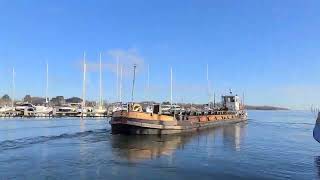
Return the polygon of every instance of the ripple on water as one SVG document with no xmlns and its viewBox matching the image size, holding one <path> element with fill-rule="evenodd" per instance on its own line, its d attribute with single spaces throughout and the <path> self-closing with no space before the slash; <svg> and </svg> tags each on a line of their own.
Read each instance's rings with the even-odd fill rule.
<svg viewBox="0 0 320 180">
<path fill-rule="evenodd" d="M 167 136 L 127 136 L 110 134 L 110 127 L 106 121 L 79 121 L 75 120 L 41 121 L 15 121 L 10 122 L 0 121 L 0 125 L 15 129 L 15 131 L 1 132 L 0 151 L 0 178 L 37 179 L 106 179 L 159 179 L 210 179 L 214 178 L 221 179 L 316 179 L 320 176 L 319 144 L 312 139 L 313 120 L 311 114 L 287 111 L 277 112 L 249 111 L 251 119 L 246 123 L 234 124 L 188 134 Z"/>
</svg>

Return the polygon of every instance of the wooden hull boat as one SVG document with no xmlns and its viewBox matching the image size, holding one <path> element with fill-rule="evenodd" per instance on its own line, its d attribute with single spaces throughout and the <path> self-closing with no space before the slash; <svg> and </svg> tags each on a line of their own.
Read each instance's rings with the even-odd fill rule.
<svg viewBox="0 0 320 180">
<path fill-rule="evenodd" d="M 215 114 L 208 115 L 190 116 L 189 115 L 176 117 L 174 116 L 156 114 L 141 112 L 127 112 L 123 111 L 114 113 L 110 123 L 112 127 L 112 133 L 117 134 L 141 134 L 145 135 L 152 134 L 174 134 L 188 132 L 196 131 L 223 125 L 229 123 L 235 123 L 248 120 L 246 114 L 235 114 L 224 112 L 218 112 Z"/>
<path fill-rule="evenodd" d="M 237 96 L 230 95 L 228 96 L 222 96 L 222 106 L 219 111 L 208 110 L 199 112 L 191 112 L 179 111 L 177 112 L 173 105 L 169 114 L 164 114 L 161 108 L 161 105 L 153 105 L 152 112 L 147 112 L 143 110 L 142 106 L 138 104 L 134 104 L 130 105 L 127 111 L 120 111 L 114 112 L 112 118 L 110 122 L 112 129 L 112 133 L 117 134 L 141 134 L 145 135 L 152 134 L 174 134 L 195 131 L 199 130 L 218 126 L 223 125 L 229 123 L 235 123 L 247 120 L 247 114 L 243 106 L 240 102 L 240 98 Z"/>
</svg>

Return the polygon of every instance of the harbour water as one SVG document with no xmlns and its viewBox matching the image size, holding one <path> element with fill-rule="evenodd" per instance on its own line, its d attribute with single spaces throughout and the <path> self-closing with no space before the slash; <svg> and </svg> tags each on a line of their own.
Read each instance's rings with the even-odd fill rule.
<svg viewBox="0 0 320 180">
<path fill-rule="evenodd" d="M 135 136 L 111 135 L 108 119 L 15 119 L 0 119 L 0 179 L 113 179 L 240 179 L 320 179 L 320 145 L 312 137 L 312 133 L 315 117 L 312 113 L 299 111 L 249 111 L 249 122 L 229 125 L 186 135 L 159 136 Z"/>
</svg>

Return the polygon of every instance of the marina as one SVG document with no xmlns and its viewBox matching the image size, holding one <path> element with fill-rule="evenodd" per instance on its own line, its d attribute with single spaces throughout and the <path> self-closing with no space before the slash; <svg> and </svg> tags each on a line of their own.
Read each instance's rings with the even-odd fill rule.
<svg viewBox="0 0 320 180">
<path fill-rule="evenodd" d="M 210 94 L 209 65 L 206 66 L 206 78 L 207 84 L 208 102 L 203 104 L 199 104 L 198 108 L 186 107 L 189 104 L 173 103 L 173 85 L 173 67 L 170 68 L 170 104 L 151 102 L 144 104 L 134 101 L 136 75 L 137 65 L 133 63 L 133 76 L 131 92 L 131 102 L 122 102 L 123 65 L 119 63 L 119 59 L 117 59 L 116 88 L 117 90 L 116 95 L 120 102 L 106 104 L 103 98 L 103 70 L 102 53 L 99 53 L 99 99 L 97 102 L 91 101 L 87 101 L 87 73 L 88 69 L 86 59 L 86 52 L 83 53 L 82 74 L 82 98 L 73 97 L 68 103 L 63 96 L 58 96 L 50 99 L 48 94 L 49 84 L 49 65 L 47 61 L 46 66 L 46 79 L 45 100 L 36 105 L 32 104 L 32 98 L 29 94 L 21 101 L 17 101 L 15 97 L 16 77 L 15 69 L 12 70 L 12 100 L 7 94 L 1 99 L 6 99 L 6 103 L 0 107 L 0 117 L 24 117 L 28 118 L 33 117 L 48 117 L 53 118 L 60 117 L 112 117 L 111 122 L 113 133 L 151 134 L 171 134 L 192 131 L 212 127 L 230 122 L 236 123 L 246 120 L 248 116 L 245 109 L 244 98 L 240 99 L 239 95 L 233 95 L 231 88 L 229 94 L 221 96 L 222 101 L 219 103 L 215 103 L 215 94 Z M 147 94 L 148 98 L 152 98 L 150 92 L 150 67 L 148 64 L 147 75 Z"/>
</svg>

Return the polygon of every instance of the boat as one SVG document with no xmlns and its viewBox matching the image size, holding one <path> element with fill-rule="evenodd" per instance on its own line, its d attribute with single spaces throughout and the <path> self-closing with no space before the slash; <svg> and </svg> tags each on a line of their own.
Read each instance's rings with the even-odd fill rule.
<svg viewBox="0 0 320 180">
<path fill-rule="evenodd" d="M 35 111 L 36 115 L 36 116 L 41 117 L 49 117 L 53 115 L 53 109 L 54 111 L 53 107 L 50 106 L 48 93 L 49 85 L 49 65 L 47 61 L 46 66 L 46 81 L 45 98 L 45 104 L 41 105 L 36 105 L 35 107 L 36 113 Z"/>
<path fill-rule="evenodd" d="M 102 55 L 100 52 L 99 71 L 99 99 L 98 106 L 94 107 L 93 112 L 93 116 L 96 117 L 103 117 L 107 115 L 107 110 L 104 105 L 103 101 L 102 92 Z"/>
<path fill-rule="evenodd" d="M 53 112 L 53 108 L 48 106 L 41 105 L 37 105 L 36 107 L 35 105 L 35 112 L 36 116 L 41 117 L 47 117 L 51 116 Z"/>
<path fill-rule="evenodd" d="M 130 106 L 126 103 L 119 102 L 115 103 L 114 104 L 112 107 L 112 113 L 122 111 L 128 111 L 128 106 Z"/>
<path fill-rule="evenodd" d="M 86 107 L 79 106 L 81 107 L 77 109 L 77 115 L 75 116 L 80 117 L 90 117 L 94 116 L 94 109 L 93 107 L 85 106 Z"/>
<path fill-rule="evenodd" d="M 318 112 L 318 115 L 315 125 L 313 132 L 313 136 L 316 141 L 320 143 L 320 112 Z"/>
<path fill-rule="evenodd" d="M 107 109 L 102 106 L 97 106 L 99 107 L 95 107 L 93 110 L 93 113 L 94 117 L 103 117 L 107 115 Z"/>
<path fill-rule="evenodd" d="M 92 112 L 92 109 L 90 107 L 86 107 L 86 77 L 87 69 L 86 58 L 86 54 L 84 51 L 83 58 L 83 79 L 82 86 L 83 84 L 82 95 L 82 102 L 80 108 L 77 109 L 78 114 L 75 116 L 80 117 L 85 117 L 89 116 L 89 112 Z"/>
<path fill-rule="evenodd" d="M 57 111 L 58 112 L 68 112 L 66 113 L 70 112 L 74 112 L 77 110 L 75 108 L 68 104 L 67 105 L 63 105 L 55 108 Z"/>
<path fill-rule="evenodd" d="M 11 116 L 13 115 L 14 117 L 15 113 L 15 109 L 14 107 L 5 105 L 5 106 L 0 107 L 0 117 L 7 116 Z"/>
<path fill-rule="evenodd" d="M 16 113 L 22 115 L 26 117 L 31 117 L 35 116 L 36 112 L 36 107 L 32 104 L 27 102 L 23 102 L 21 103 L 17 103 L 15 107 L 15 111 L 18 112 Z"/>
<path fill-rule="evenodd" d="M 55 107 L 53 110 L 53 116 L 59 116 L 57 117 L 66 116 L 75 116 L 80 113 L 77 112 L 78 107 L 77 103 L 69 103 L 71 104 L 66 104 L 59 106 Z"/>
<path fill-rule="evenodd" d="M 233 95 L 231 89 L 229 94 L 222 97 L 221 107 L 217 110 L 213 110 L 209 109 L 200 111 L 186 111 L 179 106 L 173 104 L 173 72 L 171 67 L 170 71 L 171 75 L 170 101 L 170 106 L 166 105 L 162 108 L 163 104 L 153 104 L 152 110 L 150 114 L 150 108 L 148 111 L 144 110 L 143 106 L 137 103 L 134 103 L 134 95 L 135 75 L 136 65 L 134 65 L 131 103 L 129 105 L 127 110 L 114 111 L 110 123 L 113 134 L 131 134 L 144 135 L 155 134 L 159 135 L 168 134 L 175 134 L 199 130 L 217 126 L 229 123 L 235 123 L 247 120 L 247 113 L 244 108 L 245 106 L 242 104 L 239 96 Z"/>
<path fill-rule="evenodd" d="M 12 107 L 8 106 L 4 105 L 6 106 L 0 107 L 0 113 L 5 113 L 12 110 Z"/>
<path fill-rule="evenodd" d="M 36 107 L 32 104 L 27 102 L 22 102 L 24 103 L 17 103 L 15 107 L 15 110 L 18 111 L 24 111 L 26 110 L 31 111 L 35 111 Z"/>
<path fill-rule="evenodd" d="M 183 111 L 183 107 L 182 109 L 181 106 L 174 104 L 172 105 L 162 105 L 161 108 L 163 114 L 171 114 L 172 111 L 178 111 L 176 112 Z"/>
<path fill-rule="evenodd" d="M 41 105 L 36 105 L 35 108 L 35 116 L 40 117 L 49 117 L 53 115 L 53 107 L 50 106 L 48 94 L 49 80 L 49 65 L 47 61 L 46 66 L 46 81 L 45 98 L 45 103 Z"/>
<path fill-rule="evenodd" d="M 143 111 L 142 105 L 136 103 L 130 105 L 128 111 L 120 111 L 114 112 L 110 121 L 112 129 L 112 134 L 132 134 L 143 135 L 156 134 L 160 135 L 169 134 L 175 134 L 200 130 L 218 126 L 229 123 L 235 123 L 245 121 L 247 120 L 247 113 L 244 109 L 244 107 L 241 103 L 239 96 L 230 94 L 231 95 L 222 96 L 222 107 L 217 111 L 202 111 L 201 113 L 193 112 L 171 111 L 171 114 L 163 114 L 161 110 L 161 104 L 157 104 L 153 105 L 153 112 L 151 113 Z"/>
</svg>

